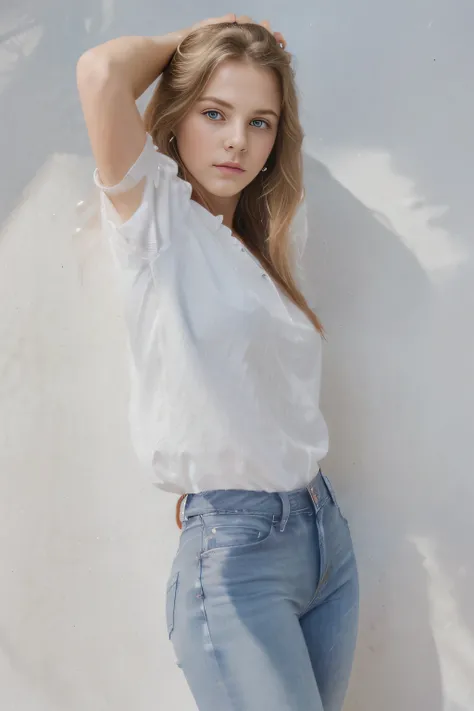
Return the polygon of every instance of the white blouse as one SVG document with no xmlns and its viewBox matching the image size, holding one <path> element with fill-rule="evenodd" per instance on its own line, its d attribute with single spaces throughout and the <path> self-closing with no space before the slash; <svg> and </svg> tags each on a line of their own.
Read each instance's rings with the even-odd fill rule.
<svg viewBox="0 0 474 711">
<path fill-rule="evenodd" d="M 192 184 L 178 177 L 177 162 L 156 150 L 148 134 L 144 149 L 123 180 L 117 186 L 107 187 L 102 184 L 96 169 L 93 179 L 101 189 L 102 222 L 123 281 L 125 317 L 129 339 L 131 378 L 130 421 L 132 440 L 137 454 L 159 488 L 179 494 L 215 489 L 286 491 L 306 486 L 318 470 L 319 462 L 328 452 L 328 429 L 319 408 L 322 338 L 308 318 L 284 293 L 229 228 L 222 223 L 222 215 L 215 216 L 191 198 Z M 129 220 L 122 222 L 107 195 L 128 190 L 146 175 L 147 179 L 142 203 Z M 293 240 L 297 248 L 297 230 L 292 226 Z"/>
</svg>

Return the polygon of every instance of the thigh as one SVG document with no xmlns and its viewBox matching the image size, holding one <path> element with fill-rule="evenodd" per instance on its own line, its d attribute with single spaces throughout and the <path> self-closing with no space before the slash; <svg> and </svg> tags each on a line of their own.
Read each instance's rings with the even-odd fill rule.
<svg viewBox="0 0 474 711">
<path fill-rule="evenodd" d="M 197 534 L 191 537 L 192 530 L 187 531 L 188 538 L 177 555 L 171 580 L 171 592 L 168 596 L 168 627 L 178 663 L 182 669 L 200 711 L 261 711 L 266 708 L 274 708 L 280 711 L 323 711 L 308 650 L 295 607 L 287 595 L 278 560 L 278 534 L 262 523 L 261 531 L 242 528 L 235 539 L 229 538 L 229 531 L 223 533 L 217 547 L 209 547 Z M 285 575 L 290 581 L 294 571 L 286 570 Z"/>
<path fill-rule="evenodd" d="M 311 609 L 300 620 L 322 701 L 324 711 L 341 711 L 348 686 L 357 638 L 359 607 L 358 573 L 349 528 L 337 505 L 330 504 L 320 512 L 323 518 L 324 538 L 327 549 L 327 573 L 324 584 Z"/>
</svg>

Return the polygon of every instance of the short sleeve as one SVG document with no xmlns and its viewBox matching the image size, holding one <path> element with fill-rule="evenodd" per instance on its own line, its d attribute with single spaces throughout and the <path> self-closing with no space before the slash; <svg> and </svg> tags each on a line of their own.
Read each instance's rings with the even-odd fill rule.
<svg viewBox="0 0 474 711">
<path fill-rule="evenodd" d="M 102 228 L 106 234 L 116 262 L 121 268 L 136 270 L 149 263 L 170 246 L 174 234 L 179 231 L 179 222 L 185 218 L 190 202 L 192 185 L 178 177 L 178 165 L 173 159 L 157 150 L 150 134 L 146 134 L 146 140 L 142 152 L 121 181 L 113 186 L 104 185 L 101 180 L 97 168 L 94 172 L 94 182 L 100 190 L 101 216 Z M 143 196 L 140 205 L 131 217 L 123 222 L 109 197 L 130 190 L 144 178 L 146 178 Z"/>
</svg>

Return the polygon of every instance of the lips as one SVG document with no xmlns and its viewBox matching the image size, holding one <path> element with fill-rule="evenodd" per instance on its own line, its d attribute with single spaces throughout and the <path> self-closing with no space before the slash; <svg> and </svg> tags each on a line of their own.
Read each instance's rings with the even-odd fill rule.
<svg viewBox="0 0 474 711">
<path fill-rule="evenodd" d="M 235 166 L 223 165 L 219 165 L 214 166 L 223 172 L 227 172 L 237 174 L 243 173 L 245 171 L 241 168 L 239 168 Z"/>
</svg>

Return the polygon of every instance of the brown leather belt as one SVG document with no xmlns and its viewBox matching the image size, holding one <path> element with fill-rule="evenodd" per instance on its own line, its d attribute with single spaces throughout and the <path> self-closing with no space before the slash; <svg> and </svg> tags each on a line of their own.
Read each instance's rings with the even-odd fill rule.
<svg viewBox="0 0 474 711">
<path fill-rule="evenodd" d="M 176 505 L 176 523 L 179 529 L 182 529 L 182 524 L 180 520 L 180 510 L 181 504 L 183 500 L 186 496 L 188 494 L 184 494 L 179 497 L 179 498 Z"/>
</svg>

